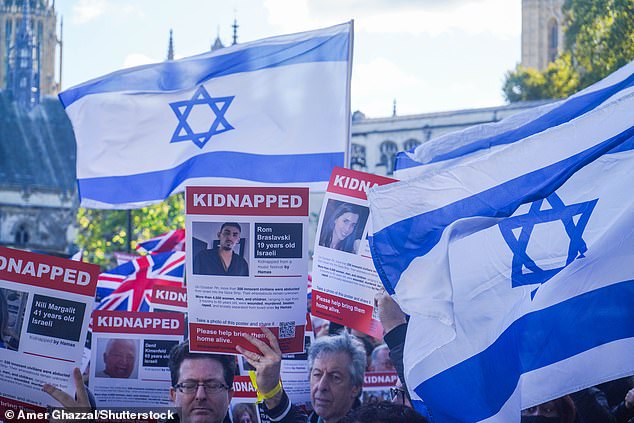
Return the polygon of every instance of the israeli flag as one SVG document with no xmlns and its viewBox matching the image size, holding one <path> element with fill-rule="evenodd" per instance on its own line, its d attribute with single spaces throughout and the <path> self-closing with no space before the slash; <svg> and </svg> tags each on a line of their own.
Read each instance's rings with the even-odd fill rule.
<svg viewBox="0 0 634 423">
<path fill-rule="evenodd" d="M 324 29 L 250 42 L 187 58 L 123 70 L 92 80 L 62 92 L 59 97 L 72 123 L 77 143 L 77 176 L 81 206 L 97 208 L 135 208 L 159 202 L 188 185 L 235 185 L 256 184 L 298 185 L 324 189 L 334 166 L 344 166 L 350 130 L 350 86 L 352 39 L 352 22 Z"/>
<path fill-rule="evenodd" d="M 634 62 L 591 89 L 621 84 L 611 94 L 565 121 L 550 124 L 526 137 L 497 143 L 490 140 L 509 131 L 518 120 L 501 130 L 482 129 L 489 139 L 481 145 L 476 137 L 455 136 L 456 143 L 445 151 L 429 149 L 426 164 L 417 166 L 417 177 L 368 191 L 374 232 L 371 241 L 372 255 L 383 284 L 410 317 L 404 357 L 406 380 L 415 397 L 423 398 L 436 422 L 519 422 L 520 410 L 586 387 L 634 373 L 634 228 L 634 91 L 631 87 Z M 536 121 L 549 112 L 543 110 L 532 115 Z M 526 120 L 517 127 L 535 125 L 534 120 Z M 551 112 L 566 103 L 549 105 Z"/>
<path fill-rule="evenodd" d="M 433 139 L 420 145 L 410 151 L 398 153 L 395 163 L 395 176 L 399 179 L 409 179 L 417 175 L 423 164 L 427 169 L 453 166 L 452 161 L 468 155 L 487 154 L 488 148 L 513 143 L 579 117 L 629 90 L 634 84 L 634 76 L 632 72 L 632 65 L 627 65 L 604 79 L 566 99 L 554 102 L 519 113 L 497 122 L 473 126 L 460 131 L 450 133 Z"/>
</svg>

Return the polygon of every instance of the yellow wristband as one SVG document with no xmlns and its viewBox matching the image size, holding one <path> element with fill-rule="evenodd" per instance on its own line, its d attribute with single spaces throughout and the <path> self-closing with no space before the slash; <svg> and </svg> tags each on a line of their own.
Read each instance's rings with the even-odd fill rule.
<svg viewBox="0 0 634 423">
<path fill-rule="evenodd" d="M 257 403 L 260 403 L 264 400 L 271 399 L 283 389 L 282 385 L 281 380 L 278 380 L 278 383 L 273 389 L 266 393 L 262 393 L 259 388 L 256 381 L 256 373 L 253 371 L 249 371 L 248 373 L 253 386 L 256 390 L 257 396 Z"/>
</svg>

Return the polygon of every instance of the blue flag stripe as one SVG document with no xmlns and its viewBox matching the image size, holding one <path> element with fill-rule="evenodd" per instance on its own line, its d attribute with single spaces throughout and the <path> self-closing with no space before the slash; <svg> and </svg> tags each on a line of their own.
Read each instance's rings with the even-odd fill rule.
<svg viewBox="0 0 634 423">
<path fill-rule="evenodd" d="M 452 159 L 494 146 L 514 143 L 530 136 L 567 122 L 584 114 L 594 109 L 615 94 L 634 85 L 634 73 L 627 78 L 611 86 L 567 100 L 564 104 L 517 128 L 488 138 L 480 139 L 446 153 L 433 158 L 430 163 L 438 162 Z M 402 152 L 397 155 L 395 167 L 397 170 L 420 166 L 421 163 L 411 159 L 407 154 Z"/>
<path fill-rule="evenodd" d="M 478 421 L 496 415 L 515 389 L 521 374 L 547 366 L 599 346 L 618 340 L 634 337 L 634 324 L 623 324 L 634 321 L 634 307 L 629 303 L 634 296 L 634 281 L 629 280 L 588 292 L 547 308 L 524 315 L 509 326 L 492 345 L 482 352 L 460 363 L 425 381 L 414 389 L 428 404 L 444 404 L 443 409 L 448 415 L 432 408 L 431 412 L 439 422 L 464 422 L 465 416 L 469 416 L 471 421 Z M 581 333 L 570 328 L 580 328 Z M 604 311 L 596 314 L 595 309 Z"/>
<path fill-rule="evenodd" d="M 263 155 L 223 151 L 225 152 L 211 152 L 194 156 L 176 167 L 165 170 L 132 175 L 78 179 L 80 198 L 115 204 L 166 199 L 177 186 L 187 179 L 202 177 L 234 178 L 266 183 L 307 183 L 328 180 L 332 169 L 336 166 L 343 166 L 344 153 L 328 153 L 281 155 Z"/>
<path fill-rule="evenodd" d="M 65 108 L 85 96 L 93 94 L 124 91 L 153 92 L 173 91 L 192 88 L 210 79 L 233 74 L 304 63 L 334 61 L 347 62 L 349 53 L 349 34 L 346 32 L 327 37 L 318 37 L 291 43 L 271 45 L 256 45 L 231 53 L 206 57 L 207 54 L 180 61 L 171 61 L 118 71 L 71 88 L 59 94 L 60 100 Z"/>
<path fill-rule="evenodd" d="M 538 170 L 526 174 L 474 195 L 455 202 L 444 207 L 411 217 L 395 223 L 373 234 L 369 240 L 375 267 L 387 291 L 392 295 L 401 275 L 415 258 L 425 255 L 438 243 L 445 228 L 456 220 L 473 216 L 502 217 L 510 216 L 521 204 L 531 202 L 547 196 L 561 186 L 573 173 L 607 152 L 629 141 L 634 137 L 634 126 L 619 134 L 571 157 Z M 392 240 L 399 240 L 399 250 L 392 247 Z"/>
</svg>

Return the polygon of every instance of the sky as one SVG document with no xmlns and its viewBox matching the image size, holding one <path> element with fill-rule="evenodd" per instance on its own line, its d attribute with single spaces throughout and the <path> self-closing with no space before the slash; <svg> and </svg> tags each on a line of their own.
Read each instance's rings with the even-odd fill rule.
<svg viewBox="0 0 634 423">
<path fill-rule="evenodd" d="M 521 60 L 521 0 L 56 0 L 55 5 L 59 18 L 63 16 L 63 89 L 123 68 L 166 60 L 170 28 L 173 32 L 176 59 L 206 52 L 218 35 L 225 45 L 231 44 L 233 20 L 238 19 L 238 43 L 279 35 L 316 29 L 354 20 L 354 46 L 351 105 L 352 111 L 360 110 L 368 117 L 388 117 L 392 115 L 394 101 L 399 115 L 504 105 L 501 89 L 505 74 Z"/>
</svg>

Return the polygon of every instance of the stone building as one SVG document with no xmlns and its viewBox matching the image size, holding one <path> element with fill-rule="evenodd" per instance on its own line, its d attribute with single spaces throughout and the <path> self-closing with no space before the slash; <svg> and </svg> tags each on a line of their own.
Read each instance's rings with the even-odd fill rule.
<svg viewBox="0 0 634 423">
<path fill-rule="evenodd" d="M 54 3 L 49 5 L 49 0 L 0 0 L 0 90 L 7 90 L 15 82 L 10 69 L 22 64 L 33 68 L 36 80 L 35 88 L 39 91 L 39 96 L 56 95 L 59 90 L 59 85 L 55 78 L 56 54 L 59 42 L 56 31 L 57 19 Z M 28 35 L 30 43 L 22 43 L 19 48 L 20 36 Z"/>
<path fill-rule="evenodd" d="M 77 206 L 75 182 L 75 146 L 72 128 L 58 100 L 53 95 L 57 93 L 59 85 L 55 80 L 55 55 L 57 43 L 55 8 L 46 0 L 5 0 L 0 2 L 0 138 L 0 245 L 36 250 L 56 254 L 68 253 L 73 237 L 72 231 Z"/>
<path fill-rule="evenodd" d="M 565 0 L 522 0 L 522 22 L 521 45 L 521 64 L 526 67 L 531 67 L 542 71 L 547 67 L 548 63 L 552 62 L 563 49 L 564 36 L 562 7 Z"/>
<path fill-rule="evenodd" d="M 0 93 L 0 245 L 37 250 L 57 254 L 71 253 L 70 249 L 77 206 L 74 163 L 76 154 L 74 137 L 70 123 L 57 99 L 53 97 L 43 97 L 39 105 L 31 109 L 22 108 L 19 104 L 9 99 L 5 91 Z"/>
<path fill-rule="evenodd" d="M 460 110 L 383 118 L 366 118 L 359 110 L 352 115 L 352 130 L 350 158 L 350 167 L 357 170 L 387 176 L 393 176 L 395 155 L 399 152 L 410 150 L 423 143 L 444 134 L 461 130 L 470 126 L 498 121 L 521 111 L 549 102 L 550 101 L 538 101 L 534 102 L 520 102 L 502 106 L 485 108 Z"/>
</svg>

